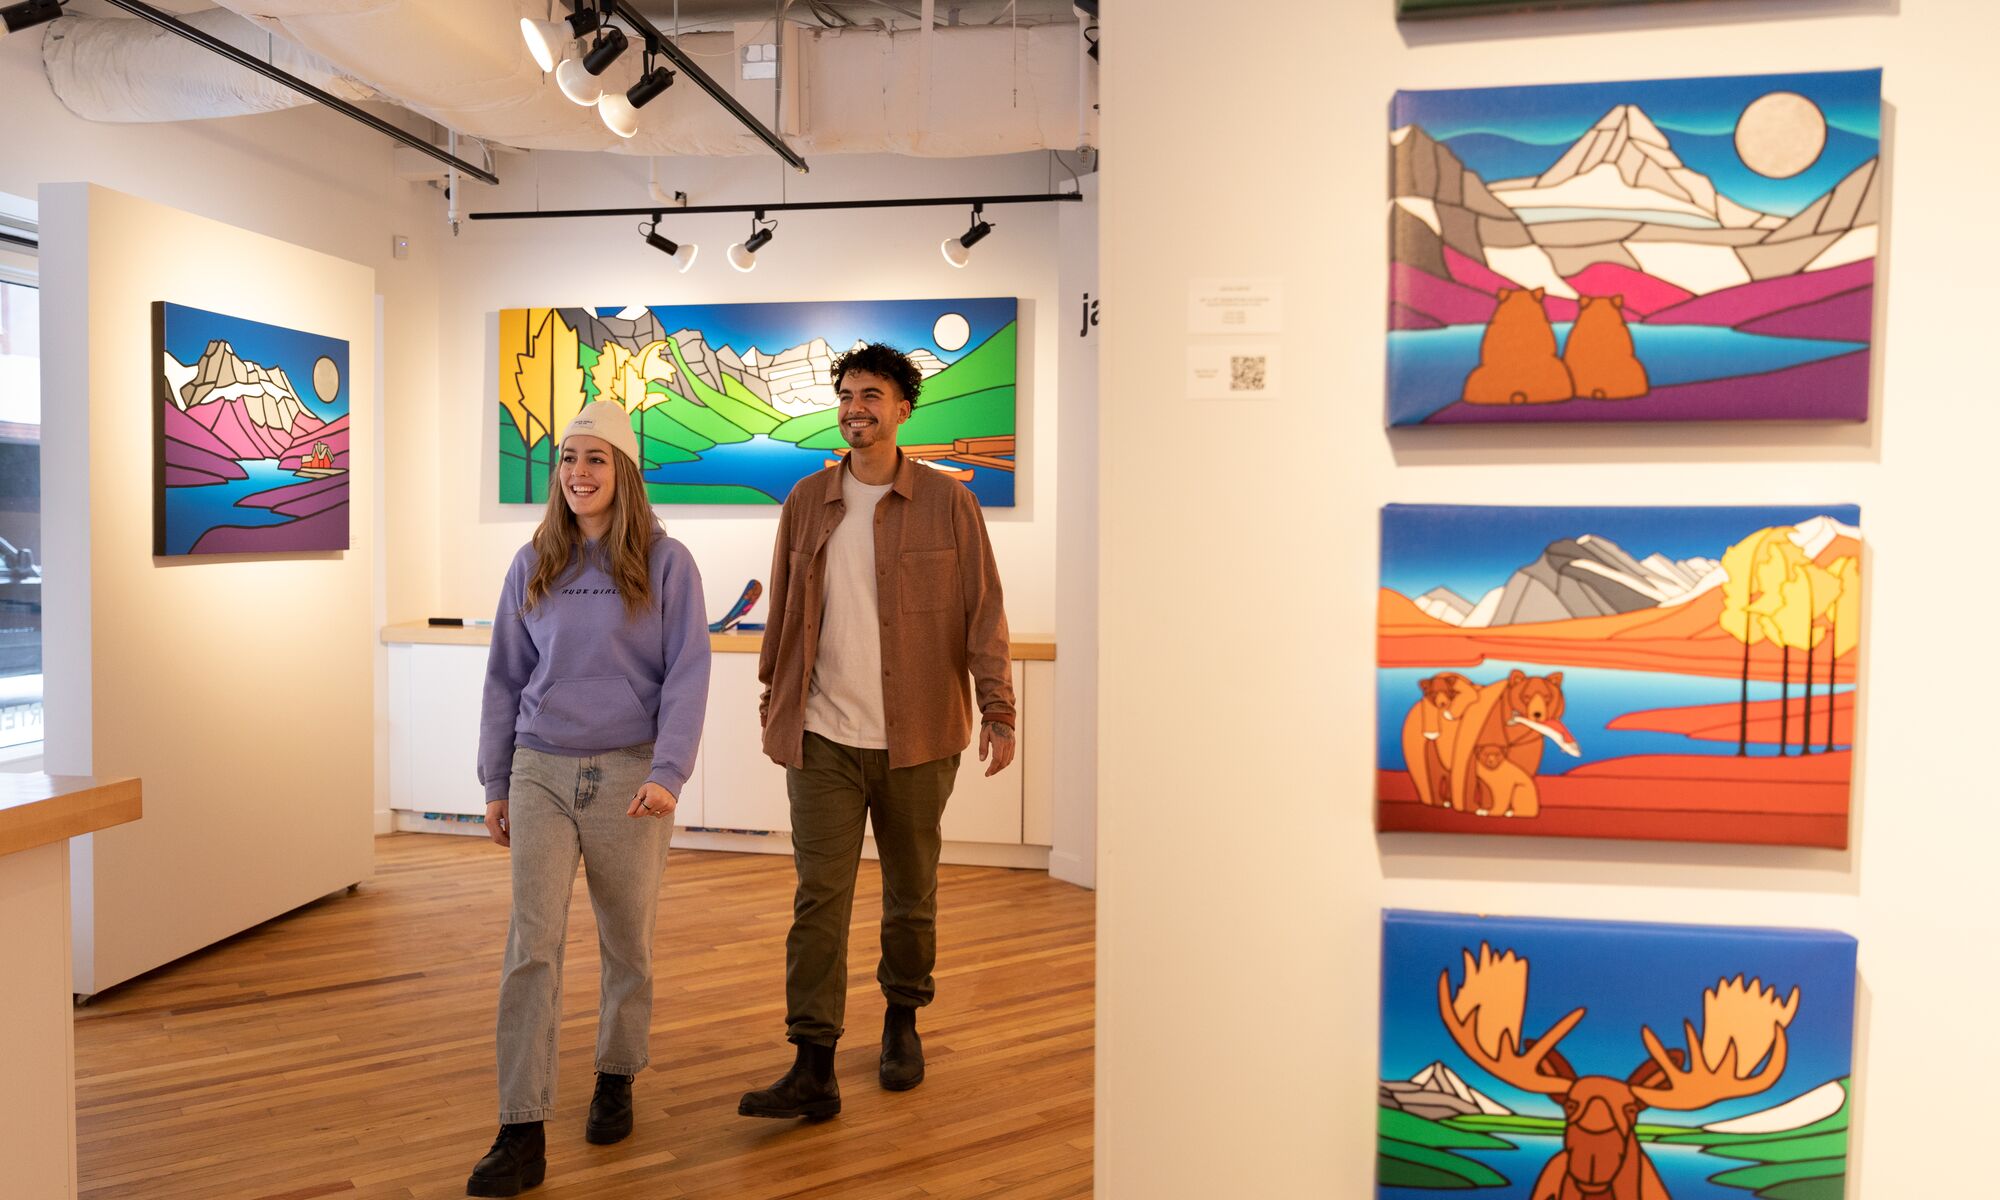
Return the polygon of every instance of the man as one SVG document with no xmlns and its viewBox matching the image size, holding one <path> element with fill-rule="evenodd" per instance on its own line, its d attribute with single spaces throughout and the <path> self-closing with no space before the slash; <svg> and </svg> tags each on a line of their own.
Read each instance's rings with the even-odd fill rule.
<svg viewBox="0 0 2000 1200">
<path fill-rule="evenodd" d="M 848 927 L 866 820 L 871 818 L 885 887 L 879 980 L 887 1001 L 879 1075 L 882 1087 L 901 1091 L 921 1083 L 925 1068 L 914 1016 L 934 995 L 936 869 L 941 847 L 940 820 L 970 734 L 973 679 L 981 723 L 979 754 L 989 776 L 1008 766 L 1016 753 L 1009 639 L 995 563 L 977 502 L 967 488 L 901 454 L 896 433 L 912 412 L 923 378 L 905 354 L 873 343 L 842 355 L 832 367 L 846 461 L 799 482 L 783 506 L 774 550 L 769 614 L 759 666 L 765 753 L 787 770 L 797 884 L 786 971 L 788 1039 L 797 1046 L 795 1064 L 775 1085 L 743 1096 L 740 1114 L 774 1118 L 831 1116 L 841 1110 L 833 1050 L 843 1031 Z"/>
</svg>

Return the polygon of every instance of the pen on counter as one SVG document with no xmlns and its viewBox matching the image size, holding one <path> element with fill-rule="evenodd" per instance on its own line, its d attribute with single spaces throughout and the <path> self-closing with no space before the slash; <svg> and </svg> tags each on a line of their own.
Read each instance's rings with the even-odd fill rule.
<svg viewBox="0 0 2000 1200">
<path fill-rule="evenodd" d="M 434 617 L 428 618 L 428 624 L 433 627 L 490 627 L 494 622 L 490 619 L 451 617 Z"/>
</svg>

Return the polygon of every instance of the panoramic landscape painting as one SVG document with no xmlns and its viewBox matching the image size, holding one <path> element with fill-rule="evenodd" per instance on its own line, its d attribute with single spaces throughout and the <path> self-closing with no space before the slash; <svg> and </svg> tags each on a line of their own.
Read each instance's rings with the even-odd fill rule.
<svg viewBox="0 0 2000 1200">
<path fill-rule="evenodd" d="M 1571 836 L 1846 847 L 1861 635 L 1862 542 L 1856 506 L 1542 507 L 1390 505 L 1383 511 L 1381 586 L 1378 596 L 1378 828 L 1387 831 Z"/>
<path fill-rule="evenodd" d="M 1390 425 L 1555 421 L 1864 420 L 1868 417 L 1875 271 L 1884 188 L 1880 164 L 1879 70 L 1398 93 L 1392 109 L 1388 409 Z"/>
<path fill-rule="evenodd" d="M 655 504 L 780 505 L 797 481 L 837 461 L 847 448 L 837 429 L 832 362 L 859 342 L 884 342 L 910 355 L 924 378 L 912 417 L 899 431 L 899 443 L 908 457 L 969 487 L 984 507 L 1013 506 L 1015 477 L 1017 300 L 1011 298 L 503 310 L 499 317 L 499 499 L 505 503 L 543 503 L 557 455 L 556 438 L 583 404 L 607 399 L 625 406 L 639 439 L 642 471 Z"/>
<path fill-rule="evenodd" d="M 1826 931 L 1474 916 L 1391 910 L 1384 917 L 1376 1182 L 1377 1200 L 1440 1200 L 1472 1194 L 1490 1200 L 1840 1200 L 1846 1194 L 1857 947 L 1853 937 Z"/>
<path fill-rule="evenodd" d="M 349 355 L 346 341 L 160 301 L 153 306 L 156 395 L 154 554 L 165 556 L 341 550 L 349 547 Z"/>
</svg>

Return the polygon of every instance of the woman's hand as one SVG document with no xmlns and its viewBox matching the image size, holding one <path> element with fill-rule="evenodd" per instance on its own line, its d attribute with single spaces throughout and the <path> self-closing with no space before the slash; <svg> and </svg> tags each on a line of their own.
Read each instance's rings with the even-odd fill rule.
<svg viewBox="0 0 2000 1200">
<path fill-rule="evenodd" d="M 647 781 L 641 786 L 628 807 L 628 816 L 637 817 L 648 816 L 656 818 L 669 817 L 677 807 L 677 798 L 663 787 L 651 781 Z"/>
<path fill-rule="evenodd" d="M 510 805 L 507 799 L 487 801 L 485 823 L 488 834 L 492 841 L 502 847 L 510 847 L 511 843 L 508 817 Z"/>
</svg>

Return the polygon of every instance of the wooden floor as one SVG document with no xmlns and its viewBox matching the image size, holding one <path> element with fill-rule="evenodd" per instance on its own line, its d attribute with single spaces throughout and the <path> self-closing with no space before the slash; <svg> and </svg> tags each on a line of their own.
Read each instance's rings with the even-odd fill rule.
<svg viewBox="0 0 2000 1200">
<path fill-rule="evenodd" d="M 598 959 L 590 908 L 580 879 L 570 927 L 557 1116 L 548 1123 L 549 1182 L 525 1195 L 547 1200 L 617 1197 L 878 1198 L 1089 1196 L 1092 1176 L 1093 896 L 1037 872 L 941 867 L 938 998 L 921 1016 L 929 1077 L 913 1092 L 885 1093 L 874 1080 L 883 999 L 873 980 L 881 889 L 873 862 L 863 862 L 851 946 L 848 1032 L 836 1060 L 845 1111 L 826 1123 L 759 1121 L 735 1114 L 740 1093 L 772 1082 L 792 1060 L 783 1038 L 783 940 L 789 918 L 792 867 L 787 857 L 673 851 L 662 890 L 651 1067 L 634 1084 L 639 1126 L 624 1144 L 591 1147 L 581 1133 L 591 1087 Z M 356 893 L 323 900 L 102 995 L 76 1014 L 80 1159 L 83 1197 L 226 1200 L 455 1197 L 496 1130 L 492 1028 L 509 893 L 505 853 L 480 838 L 406 834 L 377 839 L 377 876 Z"/>
</svg>

